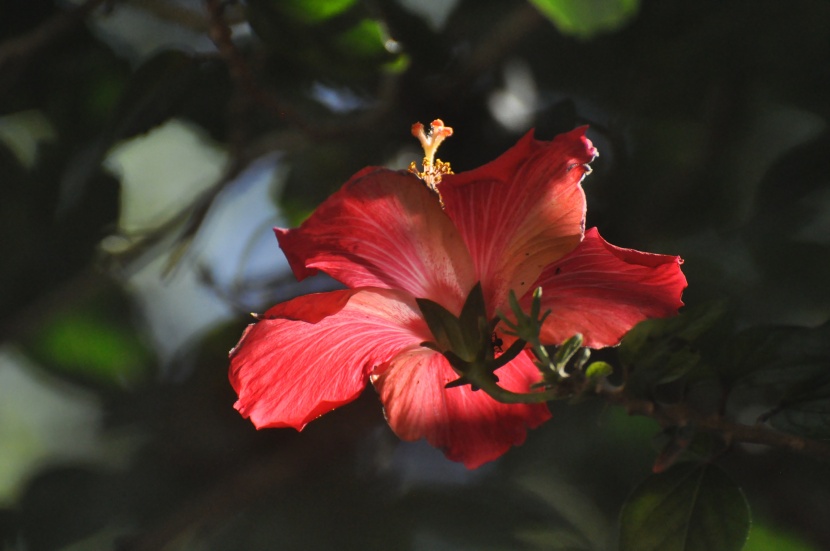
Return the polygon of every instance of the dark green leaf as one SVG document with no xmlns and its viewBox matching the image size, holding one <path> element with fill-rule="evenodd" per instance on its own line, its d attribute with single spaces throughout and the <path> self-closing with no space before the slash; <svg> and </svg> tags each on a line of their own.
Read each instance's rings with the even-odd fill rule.
<svg viewBox="0 0 830 551">
<path fill-rule="evenodd" d="M 813 393 L 791 400 L 785 401 L 769 419 L 772 425 L 781 430 L 810 438 L 823 439 L 830 439 L 830 386 L 824 386 L 819 388 Z"/>
<path fill-rule="evenodd" d="M 816 328 L 809 328 L 786 326 L 771 326 L 750 328 L 738 334 L 724 356 L 722 362 L 728 371 L 724 372 L 730 382 L 740 381 L 753 386 L 776 386 L 793 391 L 797 387 L 802 386 L 808 389 L 815 386 L 815 381 L 823 379 L 828 372 L 830 361 L 830 322 Z"/>
<path fill-rule="evenodd" d="M 750 517 L 748 505 L 741 489 L 717 466 L 710 464 L 679 464 L 664 473 L 651 476 L 633 491 L 624 507 L 621 516 L 620 551 L 739 551 L 746 541 L 750 525 Z"/>
<path fill-rule="evenodd" d="M 629 391 L 636 393 L 648 393 L 654 386 L 678 380 L 693 370 L 698 370 L 702 376 L 705 367 L 699 349 L 699 341 L 723 319 L 726 307 L 721 303 L 711 303 L 688 309 L 675 318 L 650 320 L 638 324 L 624 338 L 619 348 L 619 356 L 622 363 L 628 368 L 630 375 L 627 384 Z"/>
</svg>

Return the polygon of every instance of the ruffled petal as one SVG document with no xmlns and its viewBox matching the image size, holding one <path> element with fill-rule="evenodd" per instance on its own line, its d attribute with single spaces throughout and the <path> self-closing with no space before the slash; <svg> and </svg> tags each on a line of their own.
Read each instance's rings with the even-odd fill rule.
<svg viewBox="0 0 830 551">
<path fill-rule="evenodd" d="M 471 253 L 477 269 L 477 277 L 482 283 L 487 304 L 493 309 L 503 304 L 511 288 L 521 297 L 546 266 L 564 256 L 577 246 L 584 232 L 585 198 L 580 182 L 589 171 L 587 164 L 598 154 L 592 144 L 584 135 L 586 128 L 579 128 L 547 142 L 534 140 L 532 131 L 499 158 L 475 170 L 445 177 L 439 187 L 448 214 L 458 228 Z"/>
<path fill-rule="evenodd" d="M 421 348 L 410 350 L 394 358 L 391 363 L 371 378 L 380 395 L 390 427 L 402 440 L 413 441 L 424 437 L 432 445 L 441 449 L 449 459 L 461 462 L 469 468 L 475 468 L 502 455 L 512 446 L 523 444 L 528 428 L 535 428 L 551 417 L 546 404 L 504 404 L 496 401 L 482 391 L 472 391 L 469 386 L 444 388 L 445 384 L 458 377 L 444 357 L 436 352 Z M 532 384 L 540 379 L 538 371 L 526 354 L 522 354 L 497 372 L 500 386 L 516 391 L 527 392 Z"/>
<path fill-rule="evenodd" d="M 639 322 L 651 318 L 673 317 L 683 304 L 680 297 L 687 284 L 680 267 L 681 259 L 676 256 L 653 254 L 612 246 L 602 238 L 595 227 L 586 232 L 585 238 L 571 254 L 547 268 L 532 287 L 543 286 L 542 310 L 550 309 L 551 313 L 544 323 L 541 338 L 544 343 L 560 343 L 576 333 L 583 333 L 585 346 L 599 348 L 618 344 L 626 332 Z M 527 309 L 530 304 L 530 297 L 525 297 L 522 302 Z"/>
<path fill-rule="evenodd" d="M 249 417 L 257 428 L 290 426 L 300 430 L 311 420 L 356 398 L 365 387 L 370 371 L 377 365 L 387 362 L 402 351 L 428 340 L 430 333 L 414 301 L 404 293 L 380 289 L 362 289 L 306 295 L 276 306 L 263 315 L 260 321 L 248 327 L 237 345 L 231 352 L 230 382 L 240 398 L 233 406 L 245 417 Z"/>
<path fill-rule="evenodd" d="M 276 229 L 278 240 L 298 278 L 302 279 L 321 270 L 350 287 L 379 287 L 405 290 L 417 298 L 430 298 L 458 314 L 468 292 L 476 282 L 474 268 L 468 251 L 458 232 L 441 208 L 437 196 L 413 175 L 381 169 L 369 168 L 358 173 L 337 192 L 324 202 L 300 228 L 290 230 Z"/>
</svg>

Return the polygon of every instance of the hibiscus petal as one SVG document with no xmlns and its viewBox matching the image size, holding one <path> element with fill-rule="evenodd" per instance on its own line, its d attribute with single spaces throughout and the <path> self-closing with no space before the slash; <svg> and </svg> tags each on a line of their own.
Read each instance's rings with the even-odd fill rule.
<svg viewBox="0 0 830 551">
<path fill-rule="evenodd" d="M 366 386 L 368 375 L 373 367 L 388 361 L 407 347 L 416 347 L 429 338 L 430 334 L 413 299 L 400 292 L 381 289 L 362 289 L 306 295 L 276 306 L 261 317 L 261 321 L 249 326 L 231 353 L 230 381 L 239 398 L 234 407 L 245 417 L 249 417 L 257 428 L 290 426 L 300 430 L 311 420 L 356 398 Z"/>
<path fill-rule="evenodd" d="M 512 446 L 523 443 L 528 429 L 537 427 L 551 416 L 546 404 L 502 404 L 481 391 L 472 391 L 468 385 L 446 389 L 444 385 L 458 377 L 444 357 L 436 352 L 421 348 L 408 351 L 398 356 L 371 377 L 380 394 L 390 426 L 401 439 L 411 441 L 426 438 L 430 444 L 443 450 L 448 459 L 462 462 L 469 468 L 475 468 L 502 455 Z M 527 354 L 523 353 L 498 371 L 499 384 L 513 391 L 527 392 L 531 384 L 539 380 L 539 373 Z"/>
<path fill-rule="evenodd" d="M 636 324 L 646 319 L 674 316 L 683 304 L 681 296 L 687 282 L 680 268 L 681 258 L 674 256 L 653 254 L 612 246 L 600 236 L 595 227 L 586 232 L 584 240 L 570 255 L 546 268 L 533 287 L 543 286 L 542 310 L 552 310 L 542 327 L 541 340 L 547 343 L 560 343 L 578 332 L 583 334 L 585 347 L 599 348 L 618 344 L 624 334 Z M 529 309 L 530 297 L 526 296 L 522 301 L 523 307 Z"/>
<path fill-rule="evenodd" d="M 419 298 L 428 298 L 440 303 L 455 314 L 459 313 L 468 292 L 476 282 L 473 265 L 463 240 L 441 208 L 437 196 L 413 175 L 370 167 L 358 173 L 337 192 L 324 202 L 304 224 L 293 230 L 276 229 L 277 236 L 297 278 L 302 279 L 321 270 L 350 287 L 376 287 L 402 289 Z"/>
<path fill-rule="evenodd" d="M 580 182 L 589 169 L 587 165 L 597 154 L 592 144 L 584 135 L 586 128 L 580 128 L 557 137 L 551 142 L 536 141 L 531 131 L 512 148 L 495 160 L 475 170 L 445 177 L 439 187 L 448 214 L 458 228 L 472 254 L 488 305 L 493 309 L 503 304 L 511 288 L 521 297 L 545 267 L 573 250 L 582 238 L 585 214 L 585 198 Z"/>
</svg>

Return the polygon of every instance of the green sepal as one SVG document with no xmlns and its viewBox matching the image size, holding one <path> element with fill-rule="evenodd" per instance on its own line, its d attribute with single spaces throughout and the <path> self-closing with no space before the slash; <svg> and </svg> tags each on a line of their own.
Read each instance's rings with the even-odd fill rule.
<svg viewBox="0 0 830 551">
<path fill-rule="evenodd" d="M 590 358 L 591 353 L 591 349 L 587 348 L 582 348 L 574 355 L 573 366 L 574 370 L 578 371 L 582 370 L 587 363 Z"/>
<path fill-rule="evenodd" d="M 458 318 L 439 304 L 428 299 L 417 298 L 416 301 L 427 324 L 431 331 L 439 350 L 443 352 L 450 350 L 455 350 L 455 344 L 463 342 L 463 332 Z"/>
<path fill-rule="evenodd" d="M 487 319 L 483 292 L 480 281 L 471 290 L 465 302 L 459 319 L 463 340 L 462 348 L 452 349 L 466 361 L 474 361 L 480 354 L 488 352 L 492 355 L 491 343 L 491 333 L 490 324 Z"/>
<path fill-rule="evenodd" d="M 479 282 L 470 292 L 462 309 L 461 315 L 457 318 L 441 305 L 428 299 L 415 299 L 433 335 L 438 350 L 444 353 L 451 352 L 464 363 L 471 363 L 488 352 L 492 354 L 490 343 L 491 328 L 486 316 L 483 292 Z"/>
<path fill-rule="evenodd" d="M 564 367 L 579 350 L 582 346 L 583 341 L 583 337 L 579 332 L 568 339 L 557 348 L 552 360 L 557 369 L 561 371 Z"/>
<path fill-rule="evenodd" d="M 471 383 L 466 377 L 462 376 L 458 378 L 445 384 L 444 388 L 448 389 L 467 385 Z"/>
</svg>

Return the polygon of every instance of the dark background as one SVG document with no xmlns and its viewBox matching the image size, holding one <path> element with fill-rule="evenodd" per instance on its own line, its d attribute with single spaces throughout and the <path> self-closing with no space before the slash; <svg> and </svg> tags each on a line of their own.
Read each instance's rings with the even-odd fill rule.
<svg viewBox="0 0 830 551">
<path fill-rule="evenodd" d="M 683 298 L 690 307 L 723 309 L 729 321 L 716 337 L 721 347 L 738 332 L 782 324 L 803 329 L 806 345 L 789 344 L 792 355 L 815 346 L 817 365 L 830 367 L 822 325 L 830 313 L 830 3 L 824 0 L 556 1 L 251 0 L 222 7 L 219 2 L 129 1 L 70 3 L 3 1 L 0 24 L 0 547 L 13 550 L 494 549 L 614 550 L 617 516 L 627 494 L 651 471 L 657 423 L 596 402 L 553 404 L 554 418 L 500 460 L 471 472 L 422 443 L 400 443 L 385 424 L 375 391 L 311 424 L 301 435 L 291 430 L 256 431 L 231 408 L 235 397 L 227 381 L 227 354 L 254 312 L 292 296 L 334 286 L 323 278 L 295 284 L 269 228 L 296 224 L 352 174 L 368 164 L 402 168 L 421 157 L 409 125 L 439 117 L 456 131 L 438 154 L 460 172 L 494 159 L 533 126 L 541 140 L 586 123 L 600 154 L 586 183 L 588 219 L 612 244 L 681 256 L 690 285 Z M 744 489 L 755 520 L 747 549 L 792 551 L 830 549 L 828 466 L 780 451 L 740 446 L 719 462 Z M 746 406 L 737 412 L 750 424 L 763 410 Z M 714 370 L 732 354 L 706 356 Z"/>
</svg>

